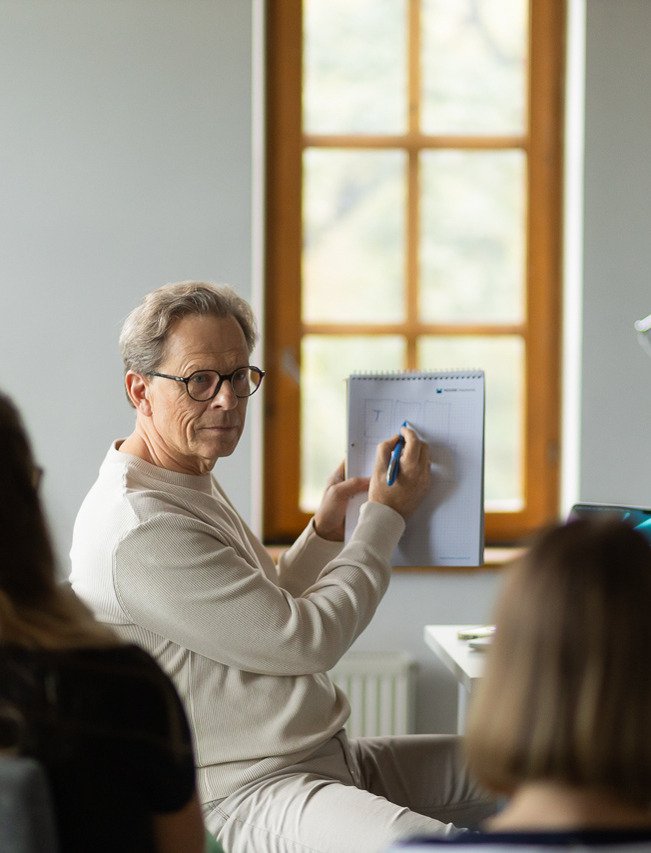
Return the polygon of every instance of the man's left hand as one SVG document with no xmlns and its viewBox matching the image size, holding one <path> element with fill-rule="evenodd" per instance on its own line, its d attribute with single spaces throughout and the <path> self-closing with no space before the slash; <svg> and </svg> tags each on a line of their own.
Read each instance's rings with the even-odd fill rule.
<svg viewBox="0 0 651 853">
<path fill-rule="evenodd" d="M 346 479 L 343 461 L 329 479 L 327 483 L 321 503 L 314 516 L 315 531 L 322 538 L 334 541 L 342 541 L 344 537 L 345 518 L 349 499 L 356 494 L 367 491 L 369 486 L 369 477 L 354 477 Z"/>
</svg>

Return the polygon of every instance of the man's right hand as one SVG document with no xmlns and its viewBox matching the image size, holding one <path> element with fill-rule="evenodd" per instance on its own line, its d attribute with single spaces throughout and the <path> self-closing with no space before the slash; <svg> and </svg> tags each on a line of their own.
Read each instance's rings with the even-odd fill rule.
<svg viewBox="0 0 651 853">
<path fill-rule="evenodd" d="M 431 474 L 431 461 L 428 444 L 420 439 L 414 430 L 408 427 L 402 427 L 400 431 L 406 441 L 400 457 L 399 473 L 393 485 L 387 485 L 387 469 L 392 451 L 398 439 L 397 435 L 379 444 L 377 449 L 374 470 L 370 480 L 368 500 L 388 505 L 406 518 L 417 508 L 430 486 Z"/>
</svg>

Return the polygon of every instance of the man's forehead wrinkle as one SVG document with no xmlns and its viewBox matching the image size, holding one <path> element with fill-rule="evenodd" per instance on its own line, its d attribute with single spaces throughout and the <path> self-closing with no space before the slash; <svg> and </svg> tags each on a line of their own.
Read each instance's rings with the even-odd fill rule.
<svg viewBox="0 0 651 853">
<path fill-rule="evenodd" d="M 227 334 L 223 335 L 231 340 L 223 340 L 221 335 L 212 335 L 210 339 L 200 343 L 195 340 L 196 335 L 191 335 L 188 330 L 176 326 L 169 333 L 162 359 L 169 364 L 173 363 L 176 370 L 190 371 L 204 369 L 223 370 L 225 366 L 243 366 L 248 363 L 249 354 L 245 342 L 233 344 L 232 335 Z"/>
</svg>

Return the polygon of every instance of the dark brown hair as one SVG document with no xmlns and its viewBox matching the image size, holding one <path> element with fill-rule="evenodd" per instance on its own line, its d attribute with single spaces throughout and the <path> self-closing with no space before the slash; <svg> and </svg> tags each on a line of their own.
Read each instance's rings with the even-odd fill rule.
<svg viewBox="0 0 651 853">
<path fill-rule="evenodd" d="M 2 472 L 0 479 L 0 587 L 17 605 L 38 606 L 51 596 L 55 584 L 54 557 L 37 491 L 37 476 L 29 443 L 19 413 L 8 397 L 0 393 L 0 446 L 2 450 L 0 465 Z"/>
<path fill-rule="evenodd" d="M 35 467 L 31 447 L 18 410 L 7 396 L 0 393 L 0 559 L 0 642 L 12 642 L 37 646 L 60 646 L 116 643 L 117 639 L 109 629 L 96 622 L 85 606 L 76 598 L 67 585 L 57 583 L 55 559 L 46 521 L 38 493 L 38 473 Z"/>
</svg>

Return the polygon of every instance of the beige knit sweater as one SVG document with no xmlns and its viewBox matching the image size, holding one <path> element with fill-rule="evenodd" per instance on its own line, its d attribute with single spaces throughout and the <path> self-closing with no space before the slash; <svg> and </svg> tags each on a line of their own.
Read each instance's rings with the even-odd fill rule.
<svg viewBox="0 0 651 853">
<path fill-rule="evenodd" d="M 261 543 L 248 528 L 211 475 L 190 476 L 168 471 L 116 450 L 119 442 L 111 447 L 77 517 L 73 534 L 71 583 L 76 593 L 91 607 L 99 619 L 114 626 L 124 639 L 138 644 L 154 656 L 173 679 L 183 699 L 194 734 L 200 796 L 203 802 L 224 797 L 246 782 L 305 758 L 343 726 L 349 713 L 348 702 L 326 674 L 368 624 L 390 580 L 390 557 L 405 526 L 401 515 L 378 503 L 365 503 L 351 541 L 346 546 L 321 539 L 310 524 L 276 567 Z"/>
</svg>

